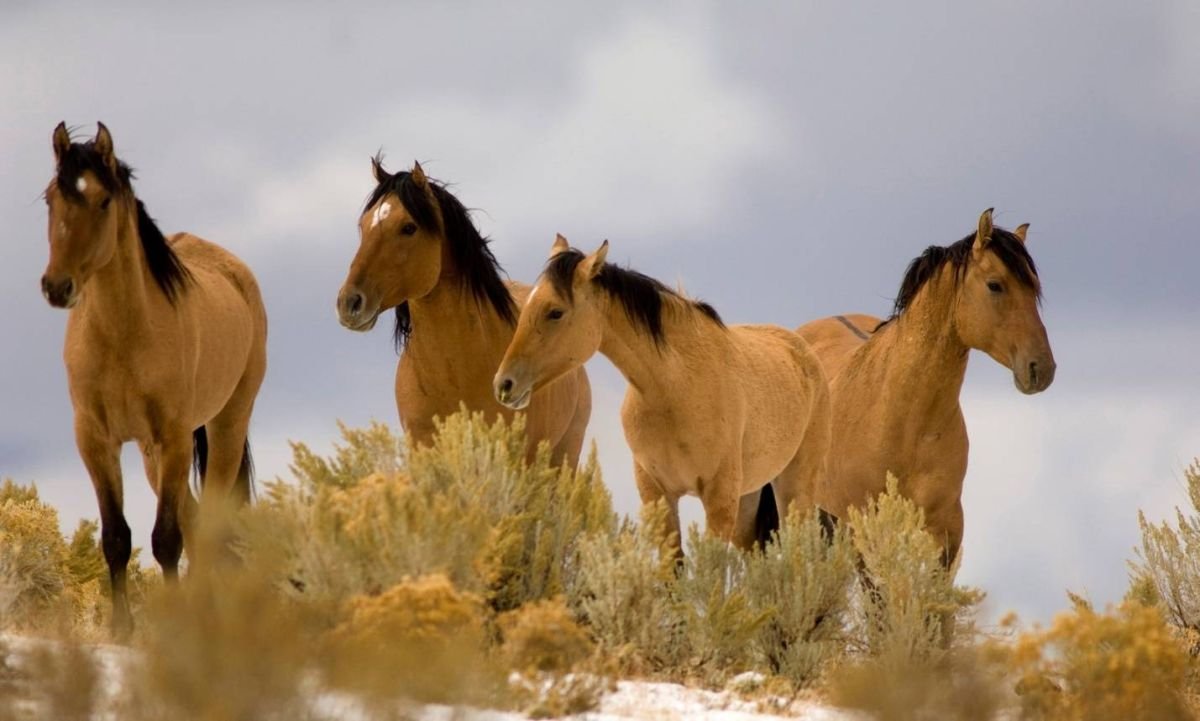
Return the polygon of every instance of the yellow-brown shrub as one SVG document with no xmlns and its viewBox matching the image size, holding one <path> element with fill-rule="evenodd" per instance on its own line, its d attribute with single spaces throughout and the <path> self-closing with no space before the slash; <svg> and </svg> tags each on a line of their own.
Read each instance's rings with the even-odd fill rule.
<svg viewBox="0 0 1200 721">
<path fill-rule="evenodd" d="M 1127 601 L 1105 613 L 1098 613 L 1084 603 L 1077 603 L 1073 611 L 1058 615 L 1048 629 L 1035 629 L 1020 635 L 1009 652 L 1009 666 L 1020 679 L 1018 686 L 1025 718 L 1058 721 L 1167 721 L 1192 718 L 1183 698 L 1189 658 L 1158 609 Z"/>
<path fill-rule="evenodd" d="M 458 591 L 444 575 L 435 575 L 403 581 L 377 596 L 358 596 L 347 601 L 343 622 L 324 635 L 324 676 L 333 686 L 388 697 L 399 695 L 425 701 L 452 703 L 495 701 L 502 678 L 485 658 L 484 607 L 480 597 Z"/>
<path fill-rule="evenodd" d="M 507 667 L 520 672 L 566 673 L 590 656 L 594 646 L 587 633 L 576 621 L 561 597 L 545 601 L 536 601 L 498 616 L 498 624 L 502 637 L 502 649 Z"/>
</svg>

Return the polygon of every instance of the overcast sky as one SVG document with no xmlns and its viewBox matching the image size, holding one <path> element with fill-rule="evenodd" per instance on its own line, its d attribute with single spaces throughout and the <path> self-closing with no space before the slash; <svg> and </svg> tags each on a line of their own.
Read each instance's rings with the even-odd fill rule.
<svg viewBox="0 0 1200 721">
<path fill-rule="evenodd" d="M 1027 398 L 1013 389 L 1010 372 L 976 353 L 962 395 L 972 446 L 965 493 L 965 557 L 960 580 L 986 588 L 991 609 L 1044 618 L 1063 606 L 1066 587 L 1105 603 L 1120 597 L 1137 531 L 1137 508 L 1161 518 L 1185 498 L 1181 471 L 1200 450 L 1200 317 L 1200 6 L 1191 0 L 1132 2 L 881 3 L 869 11 L 851 3 L 521 3 L 354 3 L 201 3 L 163 8 L 165 4 L 6 2 L 0 12 L 0 476 L 35 482 L 68 524 L 97 514 L 91 486 L 74 447 L 61 348 L 66 315 L 47 306 L 37 288 L 47 257 L 44 207 L 37 197 L 54 171 L 49 135 L 60 119 L 90 134 L 98 118 L 110 126 L 118 154 L 138 170 L 136 189 L 165 232 L 188 230 L 225 245 L 247 261 L 259 276 L 270 316 L 269 368 L 251 431 L 260 474 L 287 476 L 288 438 L 328 451 L 337 420 L 397 422 L 392 388 L 395 359 L 383 323 L 370 335 L 347 332 L 336 323 L 332 303 L 357 245 L 356 216 L 372 184 L 367 158 L 382 147 L 393 171 L 417 158 L 469 206 L 512 278 L 533 280 L 557 231 L 585 248 L 610 238 L 610 256 L 709 300 L 731 322 L 772 322 L 790 326 L 838 312 L 887 313 L 907 262 L 929 244 L 947 244 L 971 232 L 982 209 L 994 206 L 1000 225 L 1032 224 L 1028 240 L 1046 288 L 1044 316 L 1060 369 L 1049 391 Z M 631 513 L 638 503 L 617 413 L 625 385 L 606 359 L 590 362 L 595 394 L 591 429 L 619 510 Z M 127 509 L 137 545 L 149 546 L 153 498 L 132 448 L 125 454 Z"/>
</svg>

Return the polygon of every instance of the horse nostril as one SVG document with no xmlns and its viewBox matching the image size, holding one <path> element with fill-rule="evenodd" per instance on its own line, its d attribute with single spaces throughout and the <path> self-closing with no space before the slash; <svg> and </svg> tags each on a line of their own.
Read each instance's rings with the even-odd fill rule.
<svg viewBox="0 0 1200 721">
<path fill-rule="evenodd" d="M 41 278 L 41 287 L 43 296 L 53 305 L 62 307 L 72 299 L 74 287 L 73 280 L 69 278 L 57 281 L 46 275 Z"/>
<path fill-rule="evenodd" d="M 360 293 L 354 293 L 349 300 L 349 307 L 350 313 L 357 315 L 362 310 L 364 303 L 364 296 Z"/>
<path fill-rule="evenodd" d="M 1038 378 L 1038 370 L 1036 362 L 1030 362 L 1029 367 L 1029 374 L 1030 382 L 1036 385 Z"/>
<path fill-rule="evenodd" d="M 504 379 L 501 383 L 499 388 L 501 393 L 505 395 L 511 392 L 513 385 L 513 381 L 510 379 Z"/>
</svg>

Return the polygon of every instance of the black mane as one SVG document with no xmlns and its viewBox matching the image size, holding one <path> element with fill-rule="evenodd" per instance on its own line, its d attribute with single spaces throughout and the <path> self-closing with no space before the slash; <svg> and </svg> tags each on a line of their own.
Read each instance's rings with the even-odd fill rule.
<svg viewBox="0 0 1200 721">
<path fill-rule="evenodd" d="M 600 272 L 593 281 L 620 301 L 628 318 L 634 326 L 648 333 L 658 347 L 666 340 L 662 317 L 665 297 L 675 299 L 687 304 L 718 325 L 724 328 L 724 323 L 715 309 L 706 302 L 685 298 L 659 281 L 636 271 L 606 262 Z M 573 287 L 574 272 L 586 255 L 577 249 L 569 249 L 554 256 L 548 261 L 544 273 L 558 294 L 570 301 L 574 300 Z"/>
<path fill-rule="evenodd" d="M 907 308 L 920 290 L 940 269 L 949 264 L 954 270 L 955 282 L 959 284 L 964 276 L 972 254 L 976 234 L 973 233 L 948 246 L 930 246 L 909 264 L 896 299 L 890 320 L 896 318 Z M 1022 241 L 1012 232 L 996 227 L 986 248 L 997 257 L 1022 285 L 1037 291 L 1039 299 L 1041 293 L 1035 264 Z"/>
<path fill-rule="evenodd" d="M 131 168 L 119 160 L 115 171 L 105 162 L 91 140 L 84 143 L 72 143 L 59 160 L 55 183 L 61 195 L 69 201 L 83 203 L 84 197 L 75 184 L 83 172 L 90 171 L 110 195 L 133 200 L 136 205 L 138 234 L 151 275 L 172 304 L 191 280 L 191 273 L 179 258 L 133 191 L 132 182 L 135 176 Z"/>
<path fill-rule="evenodd" d="M 448 245 L 456 270 L 461 274 L 463 290 L 469 292 L 477 303 L 490 305 L 505 322 L 515 326 L 517 318 L 517 307 L 501 275 L 502 269 L 489 246 L 490 240 L 482 236 L 471 220 L 469 210 L 440 183 L 432 180 L 427 181 L 437 206 L 428 195 L 412 178 L 410 172 L 402 171 L 391 175 L 377 185 L 366 202 L 364 212 L 375 205 L 386 195 L 395 194 L 418 226 L 427 231 L 441 231 Z M 402 350 L 412 333 L 411 310 L 407 301 L 397 306 L 394 338 L 398 352 Z M 441 212 L 441 224 L 438 218 L 439 207 Z"/>
</svg>

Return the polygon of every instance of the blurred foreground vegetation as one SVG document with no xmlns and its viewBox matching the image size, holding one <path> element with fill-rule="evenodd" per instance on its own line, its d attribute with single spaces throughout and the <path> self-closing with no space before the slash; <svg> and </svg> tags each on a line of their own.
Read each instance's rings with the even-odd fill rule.
<svg viewBox="0 0 1200 721">
<path fill-rule="evenodd" d="M 201 542 L 219 550 L 175 587 L 162 584 L 157 569 L 131 565 L 131 593 L 137 627 L 117 689 L 104 689 L 96 655 L 85 645 L 107 639 L 107 572 L 91 521 L 64 539 L 55 510 L 39 500 L 35 487 L 0 485 L 0 628 L 12 639 L 33 636 L 55 639 L 17 668 L 0 639 L 0 718 L 87 718 L 105 703 L 124 719 L 305 719 L 332 698 L 350 698 L 379 718 L 402 718 L 407 704 L 433 702 L 513 709 L 544 718 L 592 709 L 612 679 L 632 677 L 677 681 L 758 696 L 769 709 L 801 695 L 871 712 L 879 718 L 1191 719 L 1200 668 L 1200 465 L 1187 472 L 1193 508 L 1179 512 L 1174 525 L 1142 522 L 1143 543 L 1131 567 L 1131 594 L 1121 606 L 1099 612 L 1080 598 L 1049 627 L 1021 630 L 1015 620 L 984 634 L 973 622 L 982 592 L 956 586 L 918 512 L 891 478 L 888 492 L 826 536 L 815 514 L 793 514 L 767 549 L 746 553 L 689 529 L 686 560 L 677 566 L 664 535 L 664 508 L 650 507 L 637 522 L 616 517 L 593 453 L 578 471 L 552 468 L 545 452 L 526 464 L 522 429 L 460 413 L 444 422 L 433 447 L 412 449 L 383 425 L 349 429 L 329 459 L 295 444 L 292 480 L 268 483 L 254 507 L 202 517 Z"/>
</svg>

